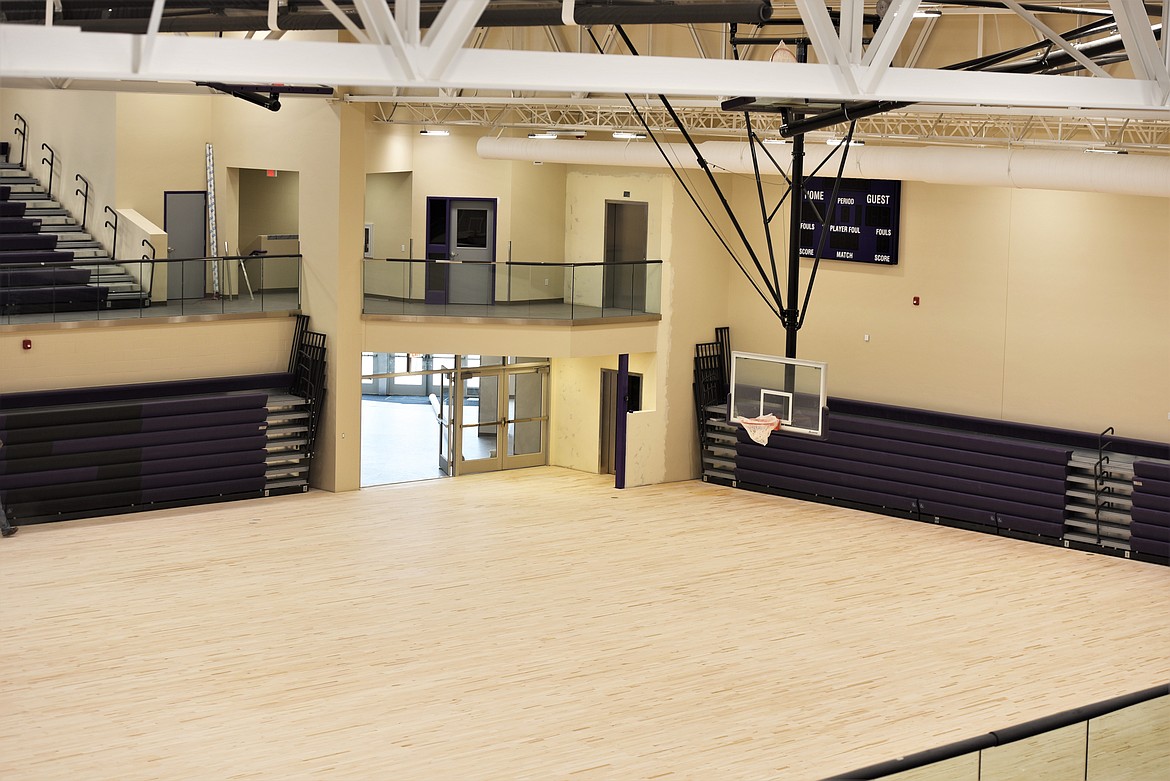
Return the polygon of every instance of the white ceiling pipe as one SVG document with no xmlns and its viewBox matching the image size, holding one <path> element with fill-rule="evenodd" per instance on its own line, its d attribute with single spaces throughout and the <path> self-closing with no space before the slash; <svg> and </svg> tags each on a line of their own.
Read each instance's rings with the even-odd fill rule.
<svg viewBox="0 0 1170 781">
<path fill-rule="evenodd" d="M 1063 190 L 1160 197 L 1170 197 L 1170 156 L 1089 154 L 1081 151 L 1058 151 L 1029 149 L 868 146 L 851 147 L 844 173 L 846 177 L 903 180 L 945 184 Z M 486 137 L 479 140 L 477 150 L 482 158 L 536 161 L 555 163 L 663 168 L 666 164 L 652 141 L 622 142 L 567 140 L 552 141 Z M 752 173 L 751 149 L 743 142 L 709 141 L 699 144 L 700 152 L 716 172 Z M 699 168 L 692 150 L 684 143 L 662 144 L 677 166 L 692 169 Z M 805 172 L 813 170 L 835 148 L 810 142 L 806 147 Z M 791 145 L 770 145 L 766 147 L 781 167 L 788 171 L 791 161 Z M 763 174 L 775 171 L 762 152 L 757 152 Z M 836 175 L 836 157 L 821 169 L 821 176 Z"/>
</svg>

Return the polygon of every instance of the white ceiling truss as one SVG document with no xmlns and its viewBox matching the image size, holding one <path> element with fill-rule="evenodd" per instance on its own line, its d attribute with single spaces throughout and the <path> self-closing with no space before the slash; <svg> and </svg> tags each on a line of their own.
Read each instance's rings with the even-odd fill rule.
<svg viewBox="0 0 1170 781">
<path fill-rule="evenodd" d="M 771 18 L 790 17 L 785 27 L 759 26 L 750 31 L 764 41 L 776 31 L 810 41 L 812 63 L 769 61 L 771 46 L 744 47 L 732 54 L 728 25 L 663 24 L 638 26 L 642 56 L 631 56 L 608 24 L 593 28 L 606 54 L 602 55 L 576 25 L 484 28 L 477 25 L 491 0 L 448 0 L 423 28 L 420 0 L 320 0 L 322 16 L 332 16 L 345 41 L 291 35 L 178 35 L 165 32 L 167 0 L 153 0 L 145 32 L 88 32 L 54 18 L 51 2 L 38 23 L 0 23 L 0 77 L 6 85 L 192 81 L 257 84 L 320 84 L 337 88 L 344 98 L 380 103 L 380 116 L 392 122 L 474 124 L 495 128 L 579 129 L 633 127 L 632 116 L 619 102 L 623 92 L 643 97 L 664 94 L 679 102 L 692 131 L 717 135 L 743 133 L 743 116 L 717 110 L 720 97 L 749 96 L 766 100 L 845 104 L 884 102 L 911 104 L 906 109 L 861 120 L 858 134 L 949 143 L 1105 144 L 1136 151 L 1167 153 L 1170 116 L 1170 45 L 1160 31 L 1170 0 L 1096 0 L 1074 15 L 1050 13 L 1020 0 L 1002 0 L 998 8 L 890 0 L 878 23 L 875 5 L 856 0 L 774 0 Z M 932 50 L 947 21 L 978 18 L 977 41 L 967 52 L 982 56 L 1002 34 L 1000 23 L 1017 25 L 1013 43 L 1041 41 L 1034 54 L 1014 59 L 1015 69 L 1001 64 L 978 70 L 946 69 Z M 1114 19 L 1109 29 L 1073 38 L 1075 26 L 1104 17 Z M 277 31 L 284 0 L 270 0 L 268 26 Z M 752 123 L 767 132 L 777 120 L 761 114 Z M 650 125 L 667 127 L 663 112 L 650 109 Z M 572 22 L 575 4 L 566 1 L 562 16 Z M 914 13 L 929 7 L 932 17 L 916 18 Z M 590 104 L 607 95 L 608 106 Z"/>
<path fill-rule="evenodd" d="M 1170 154 L 1170 118 L 1150 119 L 1087 116 L 1078 111 L 1054 115 L 1036 115 L 1029 112 L 1007 113 L 975 113 L 961 108 L 918 105 L 912 109 L 887 112 L 858 120 L 855 136 L 858 140 L 957 145 L 1011 145 L 1049 147 L 1078 146 Z M 368 96 L 348 96 L 347 101 L 374 104 L 376 121 L 397 124 L 427 126 L 477 126 L 496 130 L 517 129 L 529 131 L 598 132 L 641 129 L 641 122 L 629 105 L 609 100 L 566 102 L 532 100 L 522 103 L 468 99 L 462 102 L 441 102 L 433 99 Z M 721 110 L 717 105 L 696 105 L 685 100 L 672 103 L 688 132 L 713 138 L 744 139 L 747 125 L 742 113 Z M 650 128 L 657 133 L 675 133 L 674 121 L 660 104 L 640 99 L 636 104 Z M 762 139 L 776 135 L 783 120 L 777 114 L 753 115 L 752 127 Z M 819 136 L 840 136 L 827 130 Z"/>
</svg>

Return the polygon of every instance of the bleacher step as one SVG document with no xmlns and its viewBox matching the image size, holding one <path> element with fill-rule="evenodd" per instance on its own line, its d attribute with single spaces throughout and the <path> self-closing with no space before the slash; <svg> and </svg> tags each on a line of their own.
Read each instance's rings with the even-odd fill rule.
<svg viewBox="0 0 1170 781">
<path fill-rule="evenodd" d="M 1094 501 L 1115 506 L 1126 507 L 1132 507 L 1132 500 L 1130 496 L 1117 492 L 1109 492 L 1103 491 L 1099 494 L 1095 495 L 1093 491 L 1089 490 L 1073 489 L 1067 489 L 1064 495 L 1084 500 L 1090 503 L 1090 510 Z"/>
<path fill-rule="evenodd" d="M 1106 538 L 1097 539 L 1094 535 L 1076 532 L 1067 532 L 1063 535 L 1065 540 L 1073 541 L 1118 550 L 1122 550 L 1126 551 L 1130 550 L 1130 543 L 1126 540 Z"/>
<path fill-rule="evenodd" d="M 1081 505 L 1068 503 L 1065 507 L 1066 512 L 1078 513 L 1084 515 L 1098 517 L 1103 521 L 1128 524 L 1130 521 L 1130 516 L 1128 513 L 1102 508 L 1098 511 L 1091 505 Z"/>
<path fill-rule="evenodd" d="M 1103 522 L 1099 525 L 1092 521 L 1079 519 L 1066 519 L 1065 526 L 1095 533 L 1099 528 L 1101 536 L 1105 536 L 1118 539 L 1129 539 L 1131 534 L 1130 529 L 1126 526 L 1122 526 Z"/>
</svg>

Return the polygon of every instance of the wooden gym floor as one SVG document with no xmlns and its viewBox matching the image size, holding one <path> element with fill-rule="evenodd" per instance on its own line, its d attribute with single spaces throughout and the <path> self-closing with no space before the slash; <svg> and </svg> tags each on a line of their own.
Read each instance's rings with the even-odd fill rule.
<svg viewBox="0 0 1170 781">
<path fill-rule="evenodd" d="M 692 482 L 615 491 L 605 478 L 550 467 L 333 494 L 322 492 L 100 520 L 31 526 L 0 542 L 0 778 L 17 780 L 286 779 L 813 779 L 1170 681 L 1170 569 Z"/>
</svg>

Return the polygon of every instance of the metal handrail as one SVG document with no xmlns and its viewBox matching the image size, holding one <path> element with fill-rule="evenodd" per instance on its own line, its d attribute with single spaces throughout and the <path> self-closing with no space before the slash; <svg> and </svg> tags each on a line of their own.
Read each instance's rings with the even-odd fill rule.
<svg viewBox="0 0 1170 781">
<path fill-rule="evenodd" d="M 879 779 L 968 754 L 1023 740 L 1076 724 L 1089 722 L 1097 718 L 1162 697 L 1170 696 L 1170 683 L 1157 686 L 1055 714 L 925 751 L 869 766 L 831 777 L 824 781 L 854 781 Z"/>
<path fill-rule="evenodd" d="M 23 169 L 25 166 L 27 143 L 27 121 L 18 113 L 14 113 L 14 120 L 18 121 L 22 124 L 14 129 L 14 134 L 21 136 L 21 148 L 19 166 Z"/>
<path fill-rule="evenodd" d="M 649 265 L 662 265 L 665 261 L 658 259 L 645 259 L 642 260 L 616 261 L 612 262 L 598 261 L 572 263 L 566 262 L 510 261 L 497 261 L 495 265 L 508 266 L 576 268 L 581 267 L 601 267 Z M 464 264 L 470 265 L 489 263 L 492 261 L 469 261 L 442 259 L 414 258 L 363 258 L 364 262 L 429 263 Z"/>
<path fill-rule="evenodd" d="M 117 253 L 117 242 L 119 214 L 108 205 L 104 209 L 103 214 L 107 212 L 113 216 L 113 222 L 107 219 L 104 227 L 111 228 L 113 233 L 110 251 L 111 259 L 116 259 Z"/>
<path fill-rule="evenodd" d="M 55 166 L 55 151 L 46 143 L 42 143 L 41 148 L 49 152 L 49 157 L 43 157 L 41 163 L 49 165 L 49 172 L 48 181 L 46 187 L 47 193 L 50 199 L 52 198 L 53 177 Z"/>
<path fill-rule="evenodd" d="M 1099 546 L 1101 539 L 1100 527 L 1101 495 L 1105 493 L 1104 478 L 1105 472 L 1104 465 L 1110 462 L 1109 456 L 1105 455 L 1105 450 L 1113 443 L 1104 441 L 1106 437 L 1115 434 L 1115 428 L 1111 426 L 1101 432 L 1098 437 L 1098 458 L 1094 465 L 1094 512 L 1096 528 L 1096 542 Z"/>
<path fill-rule="evenodd" d="M 76 189 L 75 194 L 82 196 L 83 202 L 83 208 L 81 224 L 82 228 L 85 229 L 87 220 L 90 183 L 86 178 L 79 173 L 75 173 L 75 181 L 81 181 L 84 185 L 84 191 L 80 187 Z"/>
</svg>

